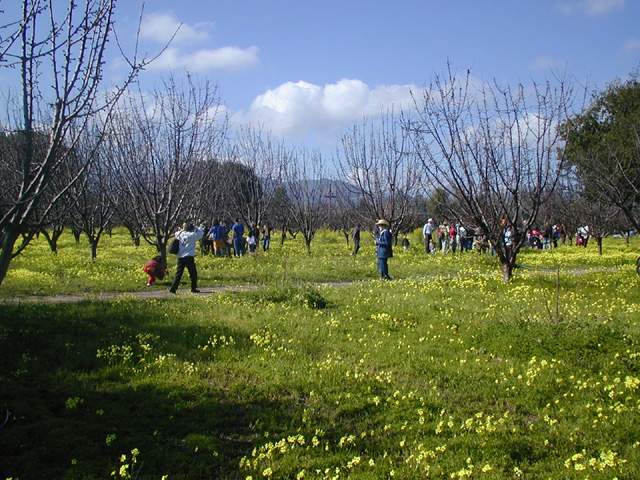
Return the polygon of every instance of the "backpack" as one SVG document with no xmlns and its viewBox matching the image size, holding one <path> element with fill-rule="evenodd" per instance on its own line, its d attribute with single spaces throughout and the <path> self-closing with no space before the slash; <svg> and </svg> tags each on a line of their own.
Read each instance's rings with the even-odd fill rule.
<svg viewBox="0 0 640 480">
<path fill-rule="evenodd" d="M 168 249 L 168 253 L 172 254 L 177 255 L 179 251 L 179 243 L 178 239 L 174 239 L 170 245 Z"/>
</svg>

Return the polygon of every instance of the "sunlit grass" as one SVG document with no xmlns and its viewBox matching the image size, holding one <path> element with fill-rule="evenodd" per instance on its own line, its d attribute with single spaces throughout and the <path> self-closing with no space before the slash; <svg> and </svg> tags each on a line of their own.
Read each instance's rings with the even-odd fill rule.
<svg viewBox="0 0 640 480">
<path fill-rule="evenodd" d="M 146 277 L 141 267 L 156 254 L 155 248 L 143 242 L 140 247 L 134 247 L 125 231 L 117 229 L 112 236 L 105 236 L 99 246 L 97 259 L 92 262 L 89 258 L 89 246 L 83 238 L 78 244 L 69 232 L 60 237 L 58 255 L 51 254 L 44 238 L 36 239 L 25 252 L 14 260 L 0 290 L 0 297 L 10 295 L 49 295 L 59 293 L 77 293 L 122 292 L 146 289 Z M 211 256 L 199 256 L 196 260 L 201 286 L 238 285 L 261 285 L 294 282 L 342 282 L 374 279 L 378 277 L 375 264 L 375 252 L 373 242 L 364 237 L 359 255 L 353 257 L 342 232 L 319 231 L 313 243 L 311 255 L 306 255 L 302 239 L 288 237 L 282 245 L 276 235 L 272 240 L 270 250 L 265 253 L 260 251 L 242 258 L 218 258 Z M 619 238 L 607 243 L 604 256 L 598 255 L 593 243 L 587 249 L 566 246 L 550 251 L 534 251 L 526 249 L 519 255 L 515 275 L 524 277 L 540 272 L 559 269 L 563 272 L 618 268 L 633 269 L 638 252 L 637 240 L 628 246 Z M 390 272 L 394 278 L 403 279 L 430 278 L 434 276 L 454 276 L 501 275 L 496 257 L 473 252 L 451 255 L 425 255 L 418 230 L 410 236 L 412 247 L 406 251 L 397 246 L 394 258 L 390 260 Z M 168 288 L 175 270 L 176 257 L 169 255 L 169 272 L 164 281 L 158 281 L 154 288 Z"/>
</svg>

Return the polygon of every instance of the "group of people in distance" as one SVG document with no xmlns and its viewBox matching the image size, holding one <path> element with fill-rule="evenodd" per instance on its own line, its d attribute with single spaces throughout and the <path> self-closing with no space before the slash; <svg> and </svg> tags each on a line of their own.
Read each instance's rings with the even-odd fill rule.
<svg viewBox="0 0 640 480">
<path fill-rule="evenodd" d="M 179 244 L 177 256 L 177 268 L 169 291 L 175 295 L 186 267 L 191 281 L 191 292 L 197 293 L 197 271 L 195 263 L 196 245 L 200 242 L 202 255 L 207 255 L 212 249 L 214 256 L 232 256 L 244 256 L 248 244 L 249 252 L 255 252 L 261 239 L 263 252 L 269 250 L 272 229 L 267 222 L 261 228 L 249 226 L 245 239 L 245 225 L 237 218 L 231 227 L 216 219 L 208 230 L 204 225 L 185 224 L 174 235 Z M 445 220 L 438 226 L 433 219 L 429 218 L 422 228 L 425 251 L 430 254 L 440 251 L 444 253 L 450 252 L 476 250 L 481 251 L 485 250 L 483 236 L 475 233 L 473 229 L 462 224 L 450 225 Z M 393 257 L 393 237 L 388 220 L 381 219 L 376 222 L 373 232 L 374 242 L 376 247 L 377 269 L 382 279 L 391 280 L 388 267 L 388 259 Z M 554 225 L 541 232 L 535 229 L 526 233 L 528 244 L 533 248 L 547 248 L 556 247 L 558 239 L 564 239 L 564 229 L 558 225 Z M 163 280 L 167 267 L 163 264 L 161 255 L 150 260 L 142 269 L 149 275 L 147 286 L 152 286 L 157 278 Z M 361 232 L 361 224 L 357 222 L 351 233 L 353 248 L 352 255 L 357 255 L 360 248 Z M 577 233 L 577 245 L 586 246 L 590 233 L 589 227 L 581 227 Z M 505 245 L 513 241 L 513 234 L 509 229 L 505 229 Z M 405 234 L 402 245 L 406 249 L 410 246 Z"/>
<path fill-rule="evenodd" d="M 232 227 L 219 220 L 214 220 L 212 227 L 207 230 L 205 226 L 201 224 L 200 228 L 208 234 L 201 239 L 201 250 L 203 255 L 207 255 L 211 250 L 215 256 L 231 256 L 233 251 L 233 256 L 243 256 L 246 252 L 248 247 L 250 253 L 254 252 L 257 248 L 260 239 L 262 243 L 262 249 L 266 252 L 270 248 L 271 228 L 267 222 L 260 228 L 250 225 L 246 228 L 239 218 L 236 218 Z M 245 239 L 245 230 L 247 230 L 247 235 Z"/>
<path fill-rule="evenodd" d="M 435 253 L 439 250 L 443 253 L 475 250 L 479 252 L 487 252 L 492 250 L 488 242 L 485 235 L 477 232 L 460 222 L 455 225 L 451 225 L 445 220 L 438 226 L 431 217 L 423 227 L 422 232 L 426 253 Z M 534 249 L 547 249 L 556 248 L 559 242 L 564 243 L 566 237 L 563 225 L 558 224 L 546 226 L 539 230 L 535 228 L 526 232 L 525 245 Z M 591 232 L 589 227 L 581 227 L 576 233 L 576 245 L 585 247 Z M 513 242 L 514 233 L 503 219 L 505 242 Z"/>
<path fill-rule="evenodd" d="M 431 217 L 429 218 L 423 227 L 422 234 L 426 253 L 436 253 L 438 250 L 444 253 L 460 251 L 460 252 L 472 250 L 474 247 L 474 241 L 475 235 L 472 229 L 466 226 L 460 222 L 455 225 L 451 225 L 445 220 L 438 226 Z M 438 244 L 436 247 L 434 236 L 437 238 Z"/>
<path fill-rule="evenodd" d="M 250 252 L 255 252 L 258 243 L 259 231 L 256 227 L 249 227 L 247 236 L 245 239 L 245 227 L 238 217 L 230 228 L 223 221 L 215 220 L 212 228 L 208 229 L 202 224 L 196 227 L 193 223 L 186 223 L 173 236 L 178 241 L 177 262 L 177 268 L 169 292 L 176 293 L 186 267 L 190 277 L 192 293 L 199 293 L 197 284 L 198 280 L 197 270 L 195 262 L 196 246 L 200 242 L 202 254 L 208 254 L 211 249 L 216 256 L 231 256 L 232 250 L 234 256 L 244 256 L 248 244 Z M 148 276 L 147 286 L 152 286 L 158 278 L 162 280 L 166 273 L 167 268 L 163 261 L 161 256 L 156 256 L 144 265 L 143 270 Z M 270 244 L 271 228 L 267 222 L 261 228 L 261 236 L 263 252 L 269 250 Z"/>
</svg>

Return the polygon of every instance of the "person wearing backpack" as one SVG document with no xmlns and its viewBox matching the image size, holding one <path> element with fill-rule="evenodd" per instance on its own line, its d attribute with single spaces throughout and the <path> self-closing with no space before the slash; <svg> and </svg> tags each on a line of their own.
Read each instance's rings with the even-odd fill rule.
<svg viewBox="0 0 640 480">
<path fill-rule="evenodd" d="M 205 234 L 202 230 L 190 223 L 182 229 L 176 232 L 175 237 L 179 242 L 179 247 L 176 273 L 169 291 L 174 294 L 176 293 L 185 268 L 187 268 L 190 277 L 192 293 L 199 293 L 197 286 L 197 271 L 195 263 L 196 246 L 198 241 Z"/>
</svg>

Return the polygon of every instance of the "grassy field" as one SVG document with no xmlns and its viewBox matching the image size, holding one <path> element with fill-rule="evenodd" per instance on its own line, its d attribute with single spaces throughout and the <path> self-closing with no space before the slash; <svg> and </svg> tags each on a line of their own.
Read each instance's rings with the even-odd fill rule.
<svg viewBox="0 0 640 480">
<path fill-rule="evenodd" d="M 49 254 L 43 238 L 16 259 L 0 291 L 0 424 L 9 419 L 0 429 L 0 479 L 104 479 L 108 478 L 171 479 L 428 479 L 640 479 L 640 379 L 639 278 L 634 269 L 640 245 L 609 238 L 600 257 L 592 244 L 586 249 L 566 246 L 550 252 L 528 251 L 520 255 L 513 282 L 505 286 L 496 259 L 481 254 L 425 256 L 416 233 L 409 252 L 398 250 L 389 263 L 393 282 L 378 281 L 372 244 L 365 245 L 354 259 L 340 234 L 321 232 L 306 256 L 301 239 L 273 245 L 269 253 L 235 259 L 205 257 L 196 259 L 202 286 L 253 285 L 252 292 L 193 296 L 184 283 L 177 297 L 140 301 L 125 293 L 148 288 L 142 266 L 154 253 L 150 247 L 131 248 L 125 234 L 118 231 L 100 245 L 97 261 L 90 264 L 88 246 L 64 235 L 57 256 Z M 86 292 L 90 299 L 79 303 L 51 304 L 47 295 Z M 91 294 L 108 291 L 124 292 L 112 301 L 91 301 Z M 42 302 L 19 299 L 41 294 Z M 166 289 L 170 280 L 150 288 Z"/>
</svg>

